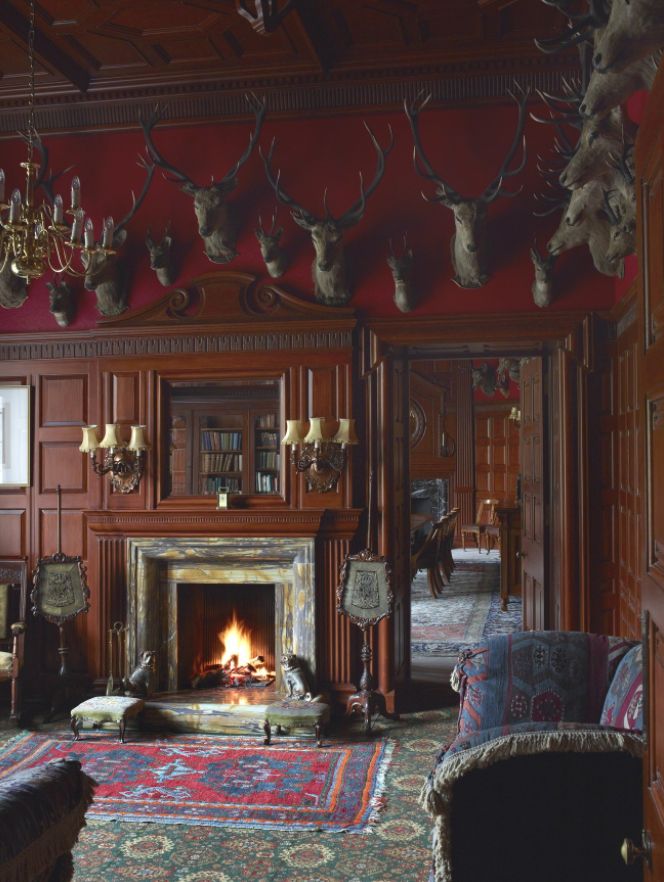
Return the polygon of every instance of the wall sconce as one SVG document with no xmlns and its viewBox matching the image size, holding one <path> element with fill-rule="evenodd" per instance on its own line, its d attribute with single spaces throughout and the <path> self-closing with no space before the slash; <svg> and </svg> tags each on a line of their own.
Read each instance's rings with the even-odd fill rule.
<svg viewBox="0 0 664 882">
<path fill-rule="evenodd" d="M 290 460 L 297 471 L 306 473 L 308 488 L 320 492 L 328 492 L 334 488 L 345 465 L 346 455 L 346 446 L 358 443 L 353 419 L 340 419 L 338 430 L 334 436 L 326 437 L 323 426 L 327 418 L 310 418 L 308 432 L 304 433 L 304 421 L 287 420 L 286 433 L 280 443 L 291 447 Z"/>
<path fill-rule="evenodd" d="M 79 450 L 84 453 L 88 453 L 91 466 L 97 475 L 109 474 L 113 490 L 126 494 L 137 488 L 144 473 L 146 453 L 149 447 L 144 435 L 145 425 L 135 425 L 131 427 L 131 436 L 128 444 L 118 440 L 118 424 L 106 424 L 104 438 L 99 442 L 96 424 L 82 428 L 83 438 Z M 96 456 L 97 448 L 104 451 L 101 463 Z"/>
<path fill-rule="evenodd" d="M 509 414 L 508 419 L 512 420 L 518 425 L 520 425 L 521 419 L 521 411 L 517 405 L 513 405 Z"/>
<path fill-rule="evenodd" d="M 454 456 L 456 449 L 455 441 L 448 432 L 442 431 L 440 439 L 440 455 L 443 457 L 450 457 Z"/>
</svg>

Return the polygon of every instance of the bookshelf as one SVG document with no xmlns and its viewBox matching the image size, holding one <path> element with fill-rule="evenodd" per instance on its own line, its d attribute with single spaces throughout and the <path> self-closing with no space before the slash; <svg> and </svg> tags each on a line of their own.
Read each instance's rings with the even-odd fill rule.
<svg viewBox="0 0 664 882">
<path fill-rule="evenodd" d="M 220 492 L 266 495 L 279 493 L 281 464 L 279 403 L 278 388 L 273 389 L 232 387 L 233 395 L 225 395 L 229 400 L 216 402 L 208 389 L 171 399 L 169 466 L 170 494 L 177 496 L 213 496 Z"/>
</svg>

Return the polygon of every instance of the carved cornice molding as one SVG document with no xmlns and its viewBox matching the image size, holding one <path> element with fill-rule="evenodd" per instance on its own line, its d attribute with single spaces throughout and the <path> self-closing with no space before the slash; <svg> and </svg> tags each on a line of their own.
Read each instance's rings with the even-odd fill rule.
<svg viewBox="0 0 664 882">
<path fill-rule="evenodd" d="M 264 536 L 295 536 L 308 537 L 315 536 L 352 538 L 358 527 L 362 511 L 358 509 L 327 510 L 273 510 L 267 511 L 254 511 L 232 510 L 217 512 L 194 510 L 167 512 L 160 510 L 147 511 L 107 512 L 85 511 L 83 515 L 86 528 L 93 533 L 106 538 L 109 534 L 151 536 Z"/>
<path fill-rule="evenodd" d="M 580 71 L 573 56 L 554 57 L 541 54 L 529 57 L 506 57 L 445 63 L 429 62 L 382 69 L 337 72 L 327 80 L 315 73 L 296 73 L 278 77 L 255 75 L 223 83 L 218 77 L 205 82 L 136 82 L 122 87 L 100 86 L 84 95 L 77 93 L 39 96 L 39 127 L 41 132 L 58 132 L 137 128 L 139 116 L 148 116 L 157 102 L 168 102 L 169 123 L 247 118 L 244 95 L 248 90 L 267 95 L 269 114 L 277 116 L 300 116 L 319 111 L 338 112 L 362 108 L 400 110 L 407 95 L 421 89 L 432 92 L 434 101 L 452 106 L 477 104 L 504 99 L 515 82 L 557 94 L 564 90 L 563 79 L 575 79 Z M 0 102 L 0 137 L 15 137 L 18 129 L 24 128 L 27 115 L 24 95 Z"/>
<path fill-rule="evenodd" d="M 88 359 L 93 358 L 193 354 L 215 354 L 241 352 L 265 352 L 319 349 L 336 349 L 352 347 L 353 336 L 350 330 L 295 331 L 268 333 L 216 333 L 173 335 L 164 335 L 161 328 L 159 337 L 140 336 L 128 337 L 126 333 L 116 332 L 117 336 L 72 339 L 66 336 L 23 339 L 19 340 L 6 337 L 0 340 L 0 361 L 21 361 L 61 359 Z"/>
</svg>

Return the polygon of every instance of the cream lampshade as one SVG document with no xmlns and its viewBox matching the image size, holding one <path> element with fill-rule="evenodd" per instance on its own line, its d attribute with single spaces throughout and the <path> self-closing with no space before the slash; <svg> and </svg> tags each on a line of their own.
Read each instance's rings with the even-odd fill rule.
<svg viewBox="0 0 664 882">
<path fill-rule="evenodd" d="M 284 436 L 281 440 L 281 445 L 296 445 L 302 442 L 304 436 L 303 425 L 301 421 L 297 420 L 286 420 L 286 432 Z"/>
<path fill-rule="evenodd" d="M 325 440 L 323 429 L 324 418 L 311 417 L 309 421 L 310 425 L 309 430 L 304 439 L 304 443 L 314 443 L 321 442 Z"/>
<path fill-rule="evenodd" d="M 97 433 L 97 425 L 89 425 L 91 426 L 82 427 L 82 442 L 79 448 L 80 451 L 84 453 L 88 453 L 96 451 L 99 446 L 99 439 Z"/>
<path fill-rule="evenodd" d="M 131 434 L 128 449 L 135 451 L 150 449 L 145 437 L 145 425 L 135 425 L 131 427 Z"/>
<path fill-rule="evenodd" d="M 106 424 L 105 434 L 99 445 L 102 448 L 113 448 L 121 446 L 117 436 L 118 425 L 110 423 L 112 424 Z"/>
<path fill-rule="evenodd" d="M 351 419 L 341 418 L 339 421 L 339 427 L 337 432 L 333 439 L 335 442 L 347 445 L 359 444 L 359 440 L 355 431 L 355 420 Z"/>
</svg>

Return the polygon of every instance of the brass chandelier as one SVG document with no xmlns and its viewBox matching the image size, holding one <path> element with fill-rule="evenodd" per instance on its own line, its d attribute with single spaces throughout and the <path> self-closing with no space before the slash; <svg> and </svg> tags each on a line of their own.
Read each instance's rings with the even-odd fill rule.
<svg viewBox="0 0 664 882">
<path fill-rule="evenodd" d="M 49 269 L 55 273 L 66 273 L 72 275 L 85 275 L 85 263 L 93 251 L 101 251 L 107 254 L 115 253 L 112 247 L 114 224 L 111 217 L 105 219 L 101 244 L 95 246 L 93 225 L 90 218 L 84 221 L 84 212 L 80 203 L 80 180 L 76 176 L 71 181 L 71 206 L 65 210 L 61 195 L 55 196 L 52 205 L 35 206 L 35 189 L 46 177 L 45 158 L 41 165 L 33 159 L 34 146 L 41 144 L 35 125 L 35 68 L 34 49 L 35 27 L 35 4 L 31 0 L 28 45 L 30 83 L 29 92 L 29 111 L 27 135 L 28 160 L 19 164 L 25 171 L 25 190 L 13 189 L 9 202 L 5 202 L 5 172 L 0 168 L 0 273 L 9 263 L 13 273 L 30 281 L 40 277 Z M 82 262 L 80 270 L 74 263 L 75 256 Z M 70 223 L 65 220 L 65 214 L 71 219 Z"/>
</svg>

